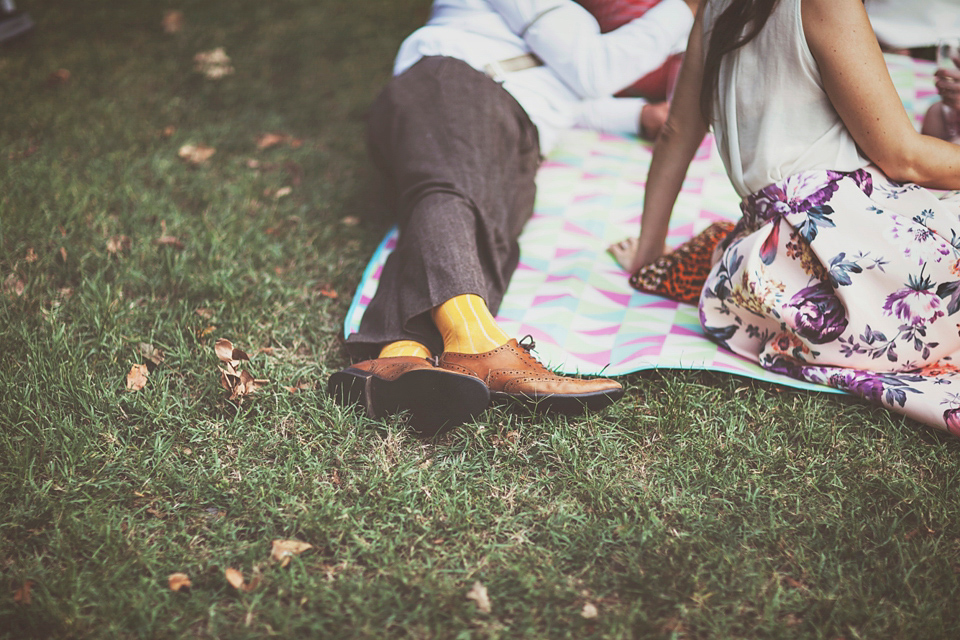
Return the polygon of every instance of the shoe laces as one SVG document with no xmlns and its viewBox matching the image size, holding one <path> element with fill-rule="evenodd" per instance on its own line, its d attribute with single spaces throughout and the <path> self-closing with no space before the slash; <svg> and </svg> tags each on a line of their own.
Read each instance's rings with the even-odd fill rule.
<svg viewBox="0 0 960 640">
<path fill-rule="evenodd" d="M 518 341 L 518 345 L 529 353 L 533 350 L 536 346 L 535 340 L 531 334 L 528 334 Z"/>
</svg>

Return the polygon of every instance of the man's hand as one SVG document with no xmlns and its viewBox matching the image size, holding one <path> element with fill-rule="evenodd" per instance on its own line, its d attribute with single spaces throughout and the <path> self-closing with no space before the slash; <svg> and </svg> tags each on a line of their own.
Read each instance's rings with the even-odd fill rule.
<svg viewBox="0 0 960 640">
<path fill-rule="evenodd" d="M 667 119 L 669 112 L 669 103 L 665 102 L 659 103 L 648 103 L 643 106 L 640 114 L 639 131 L 640 136 L 651 141 L 655 141 Z"/>
</svg>

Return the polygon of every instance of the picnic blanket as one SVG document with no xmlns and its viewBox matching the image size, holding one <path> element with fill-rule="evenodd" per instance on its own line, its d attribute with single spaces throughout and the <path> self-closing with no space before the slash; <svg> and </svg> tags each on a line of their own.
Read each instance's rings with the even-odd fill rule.
<svg viewBox="0 0 960 640">
<path fill-rule="evenodd" d="M 638 232 L 646 178 L 652 155 L 652 144 L 632 138 L 579 130 L 568 132 L 546 159 L 537 176 L 538 193 L 534 213 L 520 237 L 521 259 L 496 318 L 504 330 L 515 337 L 534 336 L 537 356 L 554 371 L 570 374 L 617 376 L 648 369 L 698 369 L 725 372 L 799 388 L 831 392 L 836 390 L 772 373 L 718 346 L 706 337 L 699 324 L 697 308 L 633 290 L 626 274 L 606 251 L 606 246 Z M 739 199 L 728 180 L 712 135 L 707 136 L 691 165 L 672 216 L 668 244 L 676 247 L 717 220 L 735 220 L 740 216 Z M 887 64 L 905 106 L 917 124 L 928 106 L 936 99 L 933 77 L 935 65 L 903 56 L 887 55 Z M 345 337 L 356 331 L 365 308 L 375 293 L 383 264 L 396 243 L 397 230 L 390 230 L 370 261 L 345 319 Z"/>
</svg>

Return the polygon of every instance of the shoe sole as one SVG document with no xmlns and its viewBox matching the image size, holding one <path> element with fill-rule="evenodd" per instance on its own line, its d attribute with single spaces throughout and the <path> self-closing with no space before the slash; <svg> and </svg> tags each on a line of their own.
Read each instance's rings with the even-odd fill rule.
<svg viewBox="0 0 960 640">
<path fill-rule="evenodd" d="M 362 405 L 370 418 L 378 419 L 407 411 L 410 426 L 426 437 L 435 436 L 472 419 L 487 409 L 490 403 L 490 392 L 482 381 L 473 377 L 438 369 L 417 369 L 403 374 L 392 380 L 381 378 L 361 370 L 348 368 L 332 375 L 328 383 L 328 393 L 341 405 Z"/>
<path fill-rule="evenodd" d="M 491 400 L 496 403 L 503 404 L 510 404 L 519 403 L 537 413 L 557 413 L 567 415 L 579 415 L 589 411 L 596 411 L 606 408 L 623 397 L 624 393 L 623 389 L 611 390 L 580 394 L 514 394 L 503 392 L 491 392 Z"/>
</svg>

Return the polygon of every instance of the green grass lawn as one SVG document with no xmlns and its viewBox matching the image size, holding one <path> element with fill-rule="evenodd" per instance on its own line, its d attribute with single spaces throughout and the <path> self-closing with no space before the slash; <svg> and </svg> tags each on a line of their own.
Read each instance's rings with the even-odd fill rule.
<svg viewBox="0 0 960 640">
<path fill-rule="evenodd" d="M 578 419 L 548 419 L 497 409 L 436 441 L 420 441 L 397 420 L 374 421 L 336 406 L 322 393 L 327 376 L 349 362 L 339 337 L 350 297 L 384 228 L 355 219 L 383 210 L 364 146 L 364 112 L 389 74 L 396 47 L 427 15 L 429 0 L 17 1 L 38 23 L 32 37 L 0 47 L 0 569 L 0 638 L 516 637 L 759 638 L 953 638 L 960 626 L 960 442 L 858 401 L 710 374 L 679 371 L 628 376 L 626 400 L 608 411 Z M 251 354 L 245 369 L 271 383 L 238 403 L 226 399 L 212 345 L 222 337 Z M 223 47 L 235 72 L 215 80 L 194 71 L 194 54 Z M 269 557 L 275 539 L 298 539 L 313 546 L 284 566 Z M 216 149 L 208 161 L 194 166 L 177 155 L 188 143 Z M 127 392 L 127 373 L 137 364 L 149 365 L 145 388 Z M 165 34 L 160 20 L 171 8 L 184 11 L 182 30 Z M 241 570 L 252 589 L 237 590 L 224 579 L 226 568 Z M 167 584 L 173 572 L 187 573 L 193 587 L 174 593 Z M 490 604 L 466 597 L 478 581 L 487 591 Z M 258 149 L 259 135 L 281 134 L 278 144 Z"/>
</svg>

